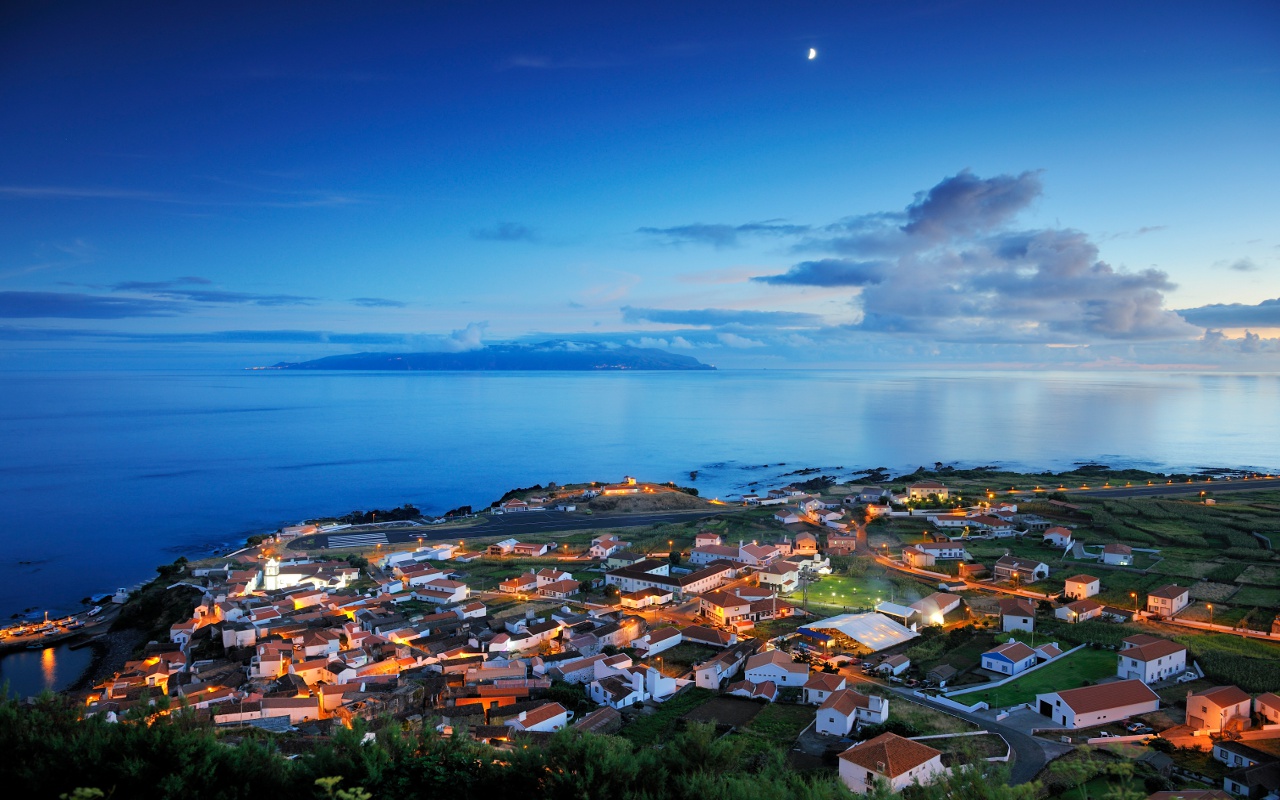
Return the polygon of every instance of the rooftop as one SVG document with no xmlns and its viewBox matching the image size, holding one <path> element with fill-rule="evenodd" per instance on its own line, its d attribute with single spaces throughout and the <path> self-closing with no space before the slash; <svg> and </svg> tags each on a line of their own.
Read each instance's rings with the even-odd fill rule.
<svg viewBox="0 0 1280 800">
<path fill-rule="evenodd" d="M 1126 680 L 1056 692 L 1064 704 L 1078 714 L 1089 713 L 1111 708 L 1136 704 L 1159 699 L 1157 694 L 1139 679 Z"/>
<path fill-rule="evenodd" d="M 874 738 L 857 744 L 840 754 L 839 758 L 890 778 L 895 778 L 941 755 L 940 751 L 918 742 L 907 739 L 892 733 L 885 733 Z"/>
</svg>

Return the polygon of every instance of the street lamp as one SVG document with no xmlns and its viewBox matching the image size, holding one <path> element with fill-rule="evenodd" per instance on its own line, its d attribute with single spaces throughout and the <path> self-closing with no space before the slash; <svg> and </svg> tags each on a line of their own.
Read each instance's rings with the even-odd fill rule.
<svg viewBox="0 0 1280 800">
<path fill-rule="evenodd" d="M 1133 599 L 1135 612 L 1138 610 L 1138 606 L 1136 596 L 1136 592 L 1130 592 L 1130 597 Z"/>
<path fill-rule="evenodd" d="M 1213 625 L 1213 620 L 1214 608 L 1212 604 L 1207 604 L 1207 607 L 1210 613 L 1210 624 Z"/>
</svg>

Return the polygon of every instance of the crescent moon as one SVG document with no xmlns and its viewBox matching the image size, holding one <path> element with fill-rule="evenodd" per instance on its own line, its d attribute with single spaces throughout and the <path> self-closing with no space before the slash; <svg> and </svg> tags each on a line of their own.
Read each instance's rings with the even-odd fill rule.
<svg viewBox="0 0 1280 800">
<path fill-rule="evenodd" d="M 816 59 L 817 53 L 816 48 L 810 48 L 808 52 L 808 60 L 812 60 Z"/>
</svg>

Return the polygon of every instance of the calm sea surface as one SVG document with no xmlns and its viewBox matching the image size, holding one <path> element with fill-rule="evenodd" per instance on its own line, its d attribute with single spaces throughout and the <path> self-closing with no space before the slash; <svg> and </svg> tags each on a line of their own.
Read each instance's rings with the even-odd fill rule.
<svg viewBox="0 0 1280 800">
<path fill-rule="evenodd" d="M 242 541 L 244 536 L 307 517 L 411 502 L 436 513 L 460 504 L 486 505 L 511 487 L 558 481 L 615 480 L 628 473 L 647 480 L 688 482 L 692 469 L 705 496 L 726 496 L 758 480 L 768 487 L 792 468 L 821 467 L 842 476 L 870 466 L 906 471 L 937 461 L 1044 469 L 1090 459 L 1116 465 L 1186 468 L 1210 466 L 1280 469 L 1280 376 L 1173 374 L 817 372 L 579 373 L 331 373 L 230 371 L 199 373 L 0 373 L 0 612 L 77 608 L 79 598 L 150 577 L 156 564 Z"/>
<path fill-rule="evenodd" d="M 7 684 L 10 695 L 21 698 L 38 695 L 45 690 L 60 691 L 75 683 L 92 663 L 94 652 L 90 647 L 73 650 L 67 645 L 47 647 L 41 650 L 26 650 L 10 653 L 0 658 L 0 687 Z"/>
</svg>

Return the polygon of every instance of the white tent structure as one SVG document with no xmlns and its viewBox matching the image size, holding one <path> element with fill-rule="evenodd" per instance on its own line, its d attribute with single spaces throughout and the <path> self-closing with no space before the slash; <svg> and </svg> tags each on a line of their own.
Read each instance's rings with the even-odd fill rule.
<svg viewBox="0 0 1280 800">
<path fill-rule="evenodd" d="M 834 629 L 874 651 L 882 650 L 907 641 L 918 636 L 917 633 L 881 613 L 842 614 L 840 615 L 808 624 L 799 629 L 799 633 L 819 639 L 829 638 L 822 630 Z"/>
</svg>

